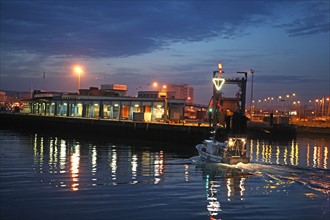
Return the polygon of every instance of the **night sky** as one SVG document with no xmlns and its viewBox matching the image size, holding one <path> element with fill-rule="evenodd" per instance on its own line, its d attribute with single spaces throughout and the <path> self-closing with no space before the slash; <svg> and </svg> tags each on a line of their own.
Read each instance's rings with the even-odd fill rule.
<svg viewBox="0 0 330 220">
<path fill-rule="evenodd" d="M 80 64 L 85 69 L 81 79 L 81 88 L 115 83 L 128 84 L 128 95 L 136 95 L 138 90 L 152 90 L 150 84 L 157 80 L 159 84 L 178 83 L 187 83 L 195 88 L 195 103 L 207 104 L 211 96 L 211 83 L 212 72 L 217 69 L 217 62 L 222 61 L 225 78 L 243 77 L 237 71 L 255 70 L 254 77 L 254 99 L 260 99 L 293 93 L 302 101 L 330 95 L 329 41 L 330 17 L 330 0 L 273 1 L 269 0 L 211 1 L 32 1 L 1 1 L 1 79 L 0 90 L 28 91 L 38 89 L 73 92 L 77 91 L 77 77 L 71 69 L 76 64 Z M 237 90 L 234 85 L 224 85 L 224 96 L 233 96 Z M 248 75 L 248 101 L 251 85 L 251 75 Z"/>
</svg>

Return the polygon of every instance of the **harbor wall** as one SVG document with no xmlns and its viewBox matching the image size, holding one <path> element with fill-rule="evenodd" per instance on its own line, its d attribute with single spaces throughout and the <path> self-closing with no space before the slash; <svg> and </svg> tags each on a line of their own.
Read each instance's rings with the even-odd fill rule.
<svg viewBox="0 0 330 220">
<path fill-rule="evenodd" d="M 191 126 L 172 124 L 136 122 L 85 118 L 56 117 L 52 116 L 41 116 L 21 114 L 6 114 L 0 113 L 1 129 L 16 129 L 42 131 L 58 131 L 73 134 L 85 134 L 99 136 L 97 135 L 117 138 L 140 139 L 155 141 L 193 143 L 198 143 L 210 136 L 210 132 L 214 128 L 206 127 Z"/>
<path fill-rule="evenodd" d="M 52 131 L 61 132 L 65 134 L 72 134 L 100 136 L 113 138 L 136 139 L 151 141 L 157 141 L 177 143 L 181 143 L 196 144 L 201 142 L 202 140 L 211 136 L 210 132 L 214 130 L 212 127 L 182 124 L 152 123 L 133 121 L 86 118 L 80 118 L 53 116 L 42 116 L 29 114 L 15 113 L 0 113 L 0 129 L 17 129 L 35 131 Z M 265 124 L 249 124 L 246 135 L 250 138 L 273 139 L 284 139 L 291 140 L 296 137 L 297 129 L 295 126 L 287 125 L 281 125 L 265 126 Z M 219 128 L 220 136 L 227 136 L 225 128 Z"/>
</svg>

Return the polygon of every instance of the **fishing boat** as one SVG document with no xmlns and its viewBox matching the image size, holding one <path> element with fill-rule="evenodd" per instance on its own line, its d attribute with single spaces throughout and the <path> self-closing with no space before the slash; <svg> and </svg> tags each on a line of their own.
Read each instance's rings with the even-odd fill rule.
<svg viewBox="0 0 330 220">
<path fill-rule="evenodd" d="M 211 162 L 220 163 L 224 160 L 223 159 L 228 142 L 220 142 L 215 140 L 214 138 L 210 138 L 209 140 L 204 140 L 202 144 L 200 144 L 196 145 L 196 148 L 199 154 L 201 160 L 207 162 Z"/>
<path fill-rule="evenodd" d="M 212 138 L 202 141 L 204 142 L 195 146 L 199 154 L 200 160 L 204 162 L 213 163 L 219 163 L 236 164 L 240 162 L 245 163 L 249 163 L 250 159 L 246 154 L 246 138 L 239 136 L 233 136 L 228 138 L 228 141 L 218 142 L 220 141 L 215 140 L 215 137 L 210 137 Z"/>
</svg>

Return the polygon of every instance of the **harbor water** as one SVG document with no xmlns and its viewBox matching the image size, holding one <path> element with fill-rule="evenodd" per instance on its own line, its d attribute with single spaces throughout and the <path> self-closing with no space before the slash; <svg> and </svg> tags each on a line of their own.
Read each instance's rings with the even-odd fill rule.
<svg viewBox="0 0 330 220">
<path fill-rule="evenodd" d="M 121 140 L 115 140 L 107 137 L 65 136 L 56 134 L 0 130 L 0 219 L 182 219 L 304 219 L 330 219 L 330 152 L 330 137 L 298 137 L 294 140 L 280 142 L 258 139 L 247 140 L 247 150 L 252 163 L 232 165 L 198 163 L 195 145 L 181 145 Z"/>
</svg>

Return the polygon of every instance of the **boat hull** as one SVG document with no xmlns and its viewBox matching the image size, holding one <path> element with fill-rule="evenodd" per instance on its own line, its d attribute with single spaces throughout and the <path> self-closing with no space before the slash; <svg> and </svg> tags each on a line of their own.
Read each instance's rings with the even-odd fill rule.
<svg viewBox="0 0 330 220">
<path fill-rule="evenodd" d="M 249 157 L 245 157 L 241 156 L 242 157 L 237 156 L 233 156 L 235 157 L 229 157 L 223 158 L 223 161 L 221 162 L 232 165 L 240 163 L 248 163 L 250 162 L 250 158 Z"/>
<path fill-rule="evenodd" d="M 246 142 L 244 138 L 230 138 L 229 142 L 221 142 L 206 140 L 201 144 L 197 144 L 196 148 L 199 154 L 200 161 L 208 163 L 223 163 L 227 164 L 248 163 L 250 162 L 250 158 L 246 154 L 246 149 L 245 144 Z"/>
<path fill-rule="evenodd" d="M 221 156 L 216 156 L 211 154 L 204 151 L 203 152 L 204 145 L 202 144 L 200 144 L 196 146 L 196 148 L 199 154 L 201 160 L 205 162 L 217 163 L 221 163 L 223 159 L 223 157 Z"/>
</svg>

